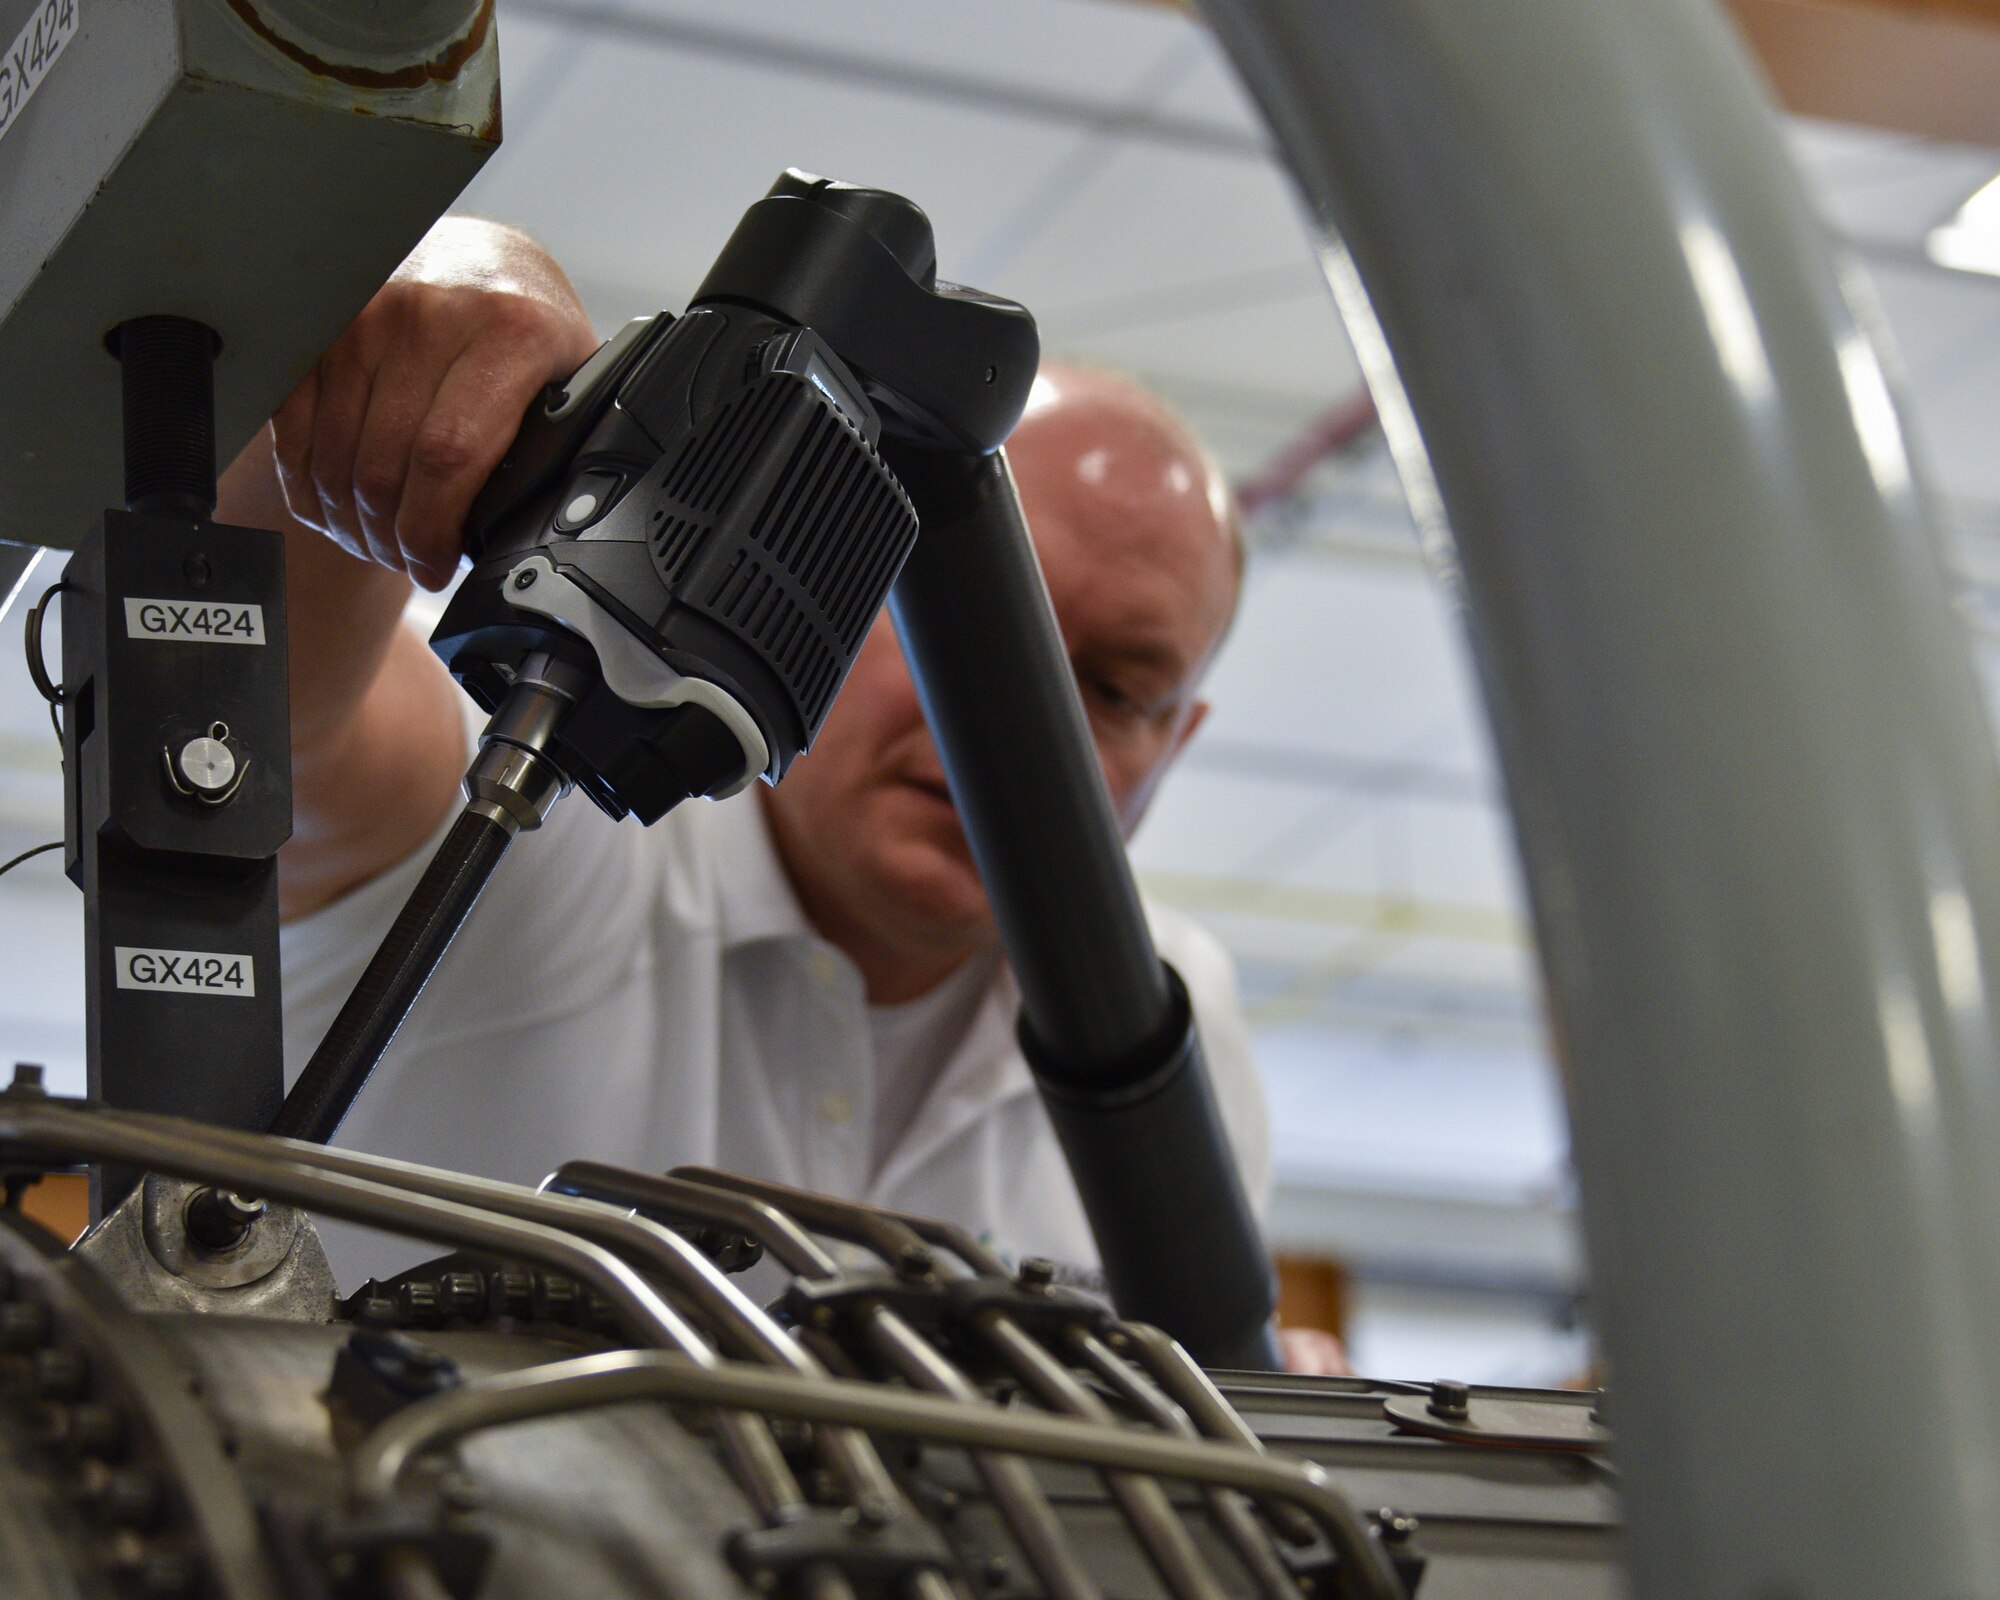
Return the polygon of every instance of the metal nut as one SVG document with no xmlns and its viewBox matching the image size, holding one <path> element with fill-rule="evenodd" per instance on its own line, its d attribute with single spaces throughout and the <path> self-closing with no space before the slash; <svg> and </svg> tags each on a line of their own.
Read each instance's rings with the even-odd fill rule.
<svg viewBox="0 0 2000 1600">
<path fill-rule="evenodd" d="M 81 1397 L 88 1379 L 88 1367 L 81 1355 L 74 1351 L 57 1347 L 49 1347 L 36 1351 L 33 1360 L 33 1385 L 38 1398 L 54 1401 L 71 1401 Z"/>
<path fill-rule="evenodd" d="M 51 1318 L 47 1306 L 37 1301 L 15 1301 L 0 1306 L 0 1349 L 20 1353 L 30 1352 L 47 1343 L 51 1333 Z"/>
<path fill-rule="evenodd" d="M 1039 1257 L 1027 1257 L 1021 1261 L 1016 1276 L 1018 1287 L 1037 1292 L 1050 1288 L 1055 1281 L 1056 1267 L 1052 1261 Z"/>
</svg>

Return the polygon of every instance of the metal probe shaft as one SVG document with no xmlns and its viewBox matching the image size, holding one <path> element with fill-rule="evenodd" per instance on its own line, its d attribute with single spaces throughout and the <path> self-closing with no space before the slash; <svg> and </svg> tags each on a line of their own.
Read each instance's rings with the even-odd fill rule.
<svg viewBox="0 0 2000 1600">
<path fill-rule="evenodd" d="M 329 1142 L 382 1057 L 517 833 L 537 828 L 570 785 L 545 751 L 581 687 L 580 673 L 544 654 L 528 656 L 509 694 L 490 721 L 464 783 L 467 802 L 318 1047 L 286 1097 L 269 1130 L 274 1135 L 317 1143 Z"/>
</svg>

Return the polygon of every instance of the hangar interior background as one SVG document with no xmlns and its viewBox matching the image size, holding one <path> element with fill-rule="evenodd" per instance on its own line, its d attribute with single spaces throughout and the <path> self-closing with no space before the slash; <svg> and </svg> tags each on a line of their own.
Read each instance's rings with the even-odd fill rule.
<svg viewBox="0 0 2000 1600">
<path fill-rule="evenodd" d="M 931 213 L 946 275 L 1021 299 L 1039 316 L 1046 350 L 1126 370 L 1174 401 L 1254 499 L 1250 582 L 1236 632 L 1212 681 L 1213 714 L 1140 836 L 1135 853 L 1148 891 L 1204 920 L 1236 954 L 1273 1112 L 1279 1173 L 1273 1240 L 1285 1252 L 1341 1264 L 1355 1364 L 1384 1375 L 1545 1384 L 1577 1376 L 1588 1362 L 1587 1305 L 1572 1225 L 1559 1082 L 1546 1037 L 1507 825 L 1456 622 L 1425 570 L 1411 523 L 1288 191 L 1259 125 L 1203 27 L 1171 9 L 1089 0 L 1004 0 L 945 8 L 910 0 L 500 0 L 507 140 L 460 207 L 527 226 L 563 260 L 603 332 L 629 316 L 681 304 L 743 208 L 788 164 L 905 192 Z M 2000 152 L 1902 134 L 1792 118 L 1791 141 L 1832 231 L 1875 283 L 1950 535 L 1947 558 L 1988 687 L 2000 683 L 2000 190 Z M 0 1037 L 14 1057 L 47 1062 L 59 1090 L 82 1088 L 81 904 L 52 857 L 0 878 Z M 0 655 L 0 860 L 60 833 L 60 777 L 47 717 L 20 667 L 18 611 Z"/>
</svg>

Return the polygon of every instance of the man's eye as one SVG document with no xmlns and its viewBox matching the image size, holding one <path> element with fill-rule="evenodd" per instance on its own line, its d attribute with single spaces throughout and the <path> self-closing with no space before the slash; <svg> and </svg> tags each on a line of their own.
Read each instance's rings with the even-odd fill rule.
<svg viewBox="0 0 2000 1600">
<path fill-rule="evenodd" d="M 1117 684 L 1107 679 L 1093 677 L 1085 680 L 1087 694 L 1106 710 L 1118 714 L 1126 714 L 1138 710 L 1137 701 Z"/>
</svg>

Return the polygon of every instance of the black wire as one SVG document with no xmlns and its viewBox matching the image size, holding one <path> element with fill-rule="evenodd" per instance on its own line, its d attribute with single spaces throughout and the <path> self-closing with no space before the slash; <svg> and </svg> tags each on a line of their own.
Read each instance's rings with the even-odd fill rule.
<svg viewBox="0 0 2000 1600">
<path fill-rule="evenodd" d="M 0 876 L 5 874 L 26 861 L 42 854 L 62 848 L 63 840 L 56 840 L 31 848 L 0 865 Z"/>
</svg>

